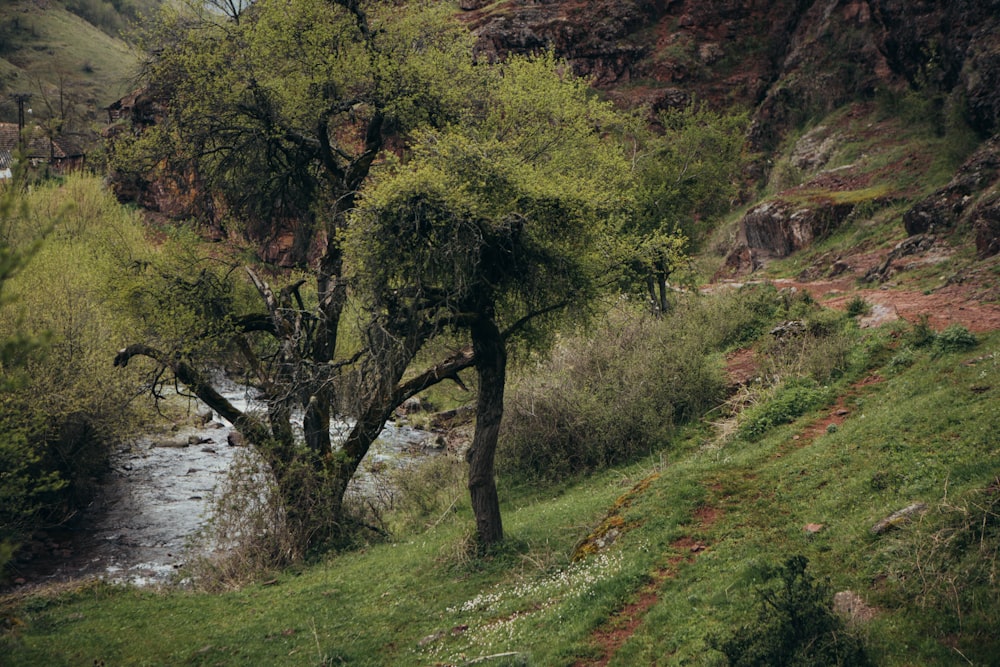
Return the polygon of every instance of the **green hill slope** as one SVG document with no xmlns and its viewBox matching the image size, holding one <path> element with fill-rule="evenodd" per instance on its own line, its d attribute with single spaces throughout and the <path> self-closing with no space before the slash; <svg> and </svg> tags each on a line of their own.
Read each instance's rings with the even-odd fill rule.
<svg viewBox="0 0 1000 667">
<path fill-rule="evenodd" d="M 133 88 L 137 55 L 120 39 L 112 36 L 75 14 L 52 3 L 39 3 L 32 0 L 5 2 L 0 11 L 0 102 L 0 121 L 17 122 L 17 110 L 9 96 L 14 93 L 32 93 L 31 108 L 36 119 L 44 120 L 58 113 L 61 106 L 66 110 L 69 122 L 78 130 L 104 120 L 103 108 Z"/>
</svg>

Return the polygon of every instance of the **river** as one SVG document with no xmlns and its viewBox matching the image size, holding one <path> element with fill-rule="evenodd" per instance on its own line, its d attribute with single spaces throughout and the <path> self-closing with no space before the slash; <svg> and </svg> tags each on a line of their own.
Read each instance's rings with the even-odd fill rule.
<svg viewBox="0 0 1000 667">
<path fill-rule="evenodd" d="M 37 556 L 23 566 L 25 584 L 97 576 L 113 582 L 143 586 L 170 583 L 189 557 L 188 544 L 207 519 L 210 497 L 242 448 L 227 444 L 233 425 L 217 417 L 199 425 L 185 425 L 166 436 L 148 436 L 121 448 L 113 455 L 111 471 L 97 499 L 73 529 L 52 529 L 32 550 Z M 381 463 L 399 467 L 413 464 L 432 452 L 433 433 L 389 422 L 366 459 L 366 464 Z M 253 408 L 253 391 L 229 382 L 221 393 L 240 409 Z M 363 491 L 373 483 L 362 474 L 354 484 Z M 192 401 L 191 413 L 196 415 L 209 409 Z M 333 427 L 342 436 L 348 425 L 341 423 Z"/>
</svg>

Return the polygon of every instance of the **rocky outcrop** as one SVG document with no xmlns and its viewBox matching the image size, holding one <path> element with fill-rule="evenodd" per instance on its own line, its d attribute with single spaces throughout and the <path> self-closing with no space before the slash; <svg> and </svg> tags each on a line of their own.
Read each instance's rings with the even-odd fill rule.
<svg viewBox="0 0 1000 667">
<path fill-rule="evenodd" d="M 966 98 L 970 117 L 977 129 L 987 135 L 997 131 L 1000 111 L 1000 0 L 957 0 L 946 2 L 899 0 L 867 0 L 880 30 L 877 35 L 880 51 L 884 54 L 891 69 L 905 78 L 913 88 L 930 88 L 944 93 L 959 92 Z"/>
<path fill-rule="evenodd" d="M 958 170 L 950 182 L 926 198 L 919 201 L 904 214 L 903 223 L 909 235 L 915 235 L 947 231 L 960 226 L 974 230 L 978 254 L 983 258 L 1000 252 L 1000 136 L 995 136 L 974 153 Z"/>
<path fill-rule="evenodd" d="M 880 88 L 931 88 L 943 97 L 954 93 L 967 101 L 968 114 L 977 129 L 987 134 L 996 131 L 1000 108 L 1000 0 L 914 3 L 907 0 L 658 0 L 598 0 L 584 3 L 577 0 L 510 0 L 494 3 L 463 0 L 464 15 L 477 37 L 477 53 L 489 59 L 550 49 L 570 62 L 577 74 L 591 76 L 596 86 L 626 104 L 645 104 L 655 110 L 684 104 L 694 97 L 720 106 L 739 102 L 755 111 L 750 137 L 756 149 L 774 148 L 792 126 L 851 100 L 872 97 Z"/>
<path fill-rule="evenodd" d="M 655 21 L 660 11 L 657 3 L 650 0 L 602 0 L 586 3 L 549 1 L 509 2 L 493 6 L 486 12 L 470 15 L 468 19 L 478 39 L 476 47 L 477 56 L 492 61 L 504 58 L 512 53 L 535 53 L 551 49 L 571 62 L 577 75 L 591 77 L 595 84 L 605 86 L 628 83 L 634 75 L 633 65 L 641 61 L 649 52 L 649 45 L 633 37 L 642 27 Z M 482 3 L 471 0 L 464 5 L 468 8 L 478 8 Z"/>
<path fill-rule="evenodd" d="M 854 203 L 839 203 L 828 200 L 821 200 L 800 204 L 784 199 L 774 199 L 762 203 L 750 209 L 740 221 L 740 244 L 727 256 L 725 272 L 730 276 L 744 275 L 760 268 L 766 260 L 785 257 L 828 235 L 840 225 L 854 209 Z"/>
</svg>

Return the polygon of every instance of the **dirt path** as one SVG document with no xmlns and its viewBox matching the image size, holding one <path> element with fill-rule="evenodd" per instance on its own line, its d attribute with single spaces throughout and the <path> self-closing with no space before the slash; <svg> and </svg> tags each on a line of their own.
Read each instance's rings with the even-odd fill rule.
<svg viewBox="0 0 1000 667">
<path fill-rule="evenodd" d="M 793 288 L 807 292 L 822 305 L 843 310 L 852 299 L 858 296 L 873 305 L 872 314 L 860 320 L 861 326 L 877 326 L 886 322 L 901 318 L 913 323 L 926 314 L 930 326 L 937 331 L 953 324 L 960 324 L 972 331 L 978 333 L 1000 329 L 1000 305 L 979 301 L 977 286 L 957 284 L 946 286 L 929 293 L 900 289 L 859 289 L 854 286 L 854 280 L 800 282 L 787 279 L 777 279 L 772 282 L 778 289 Z"/>
<path fill-rule="evenodd" d="M 704 540 L 687 535 L 674 541 L 670 546 L 670 552 L 664 565 L 656 569 L 650 576 L 650 581 L 636 592 L 634 600 L 615 612 L 599 627 L 591 633 L 591 643 L 599 653 L 598 657 L 573 663 L 573 667 L 605 667 L 641 624 L 649 611 L 659 600 L 659 591 L 664 582 L 675 577 L 681 567 L 694 561 L 697 556 L 709 550 L 710 545 Z M 691 533 L 698 534 L 707 529 L 721 517 L 722 511 L 707 505 L 696 510 L 694 517 L 698 523 Z"/>
</svg>

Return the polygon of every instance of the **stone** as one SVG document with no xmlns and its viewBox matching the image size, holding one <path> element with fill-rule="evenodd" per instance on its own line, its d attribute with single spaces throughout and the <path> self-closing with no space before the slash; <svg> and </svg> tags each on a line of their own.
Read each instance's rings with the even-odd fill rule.
<svg viewBox="0 0 1000 667">
<path fill-rule="evenodd" d="M 873 525 L 871 531 L 874 535 L 879 535 L 898 527 L 908 522 L 911 517 L 924 511 L 927 507 L 926 503 L 917 502 L 897 511 Z"/>
<path fill-rule="evenodd" d="M 870 606 L 857 594 L 850 590 L 846 590 L 835 593 L 833 601 L 833 608 L 834 612 L 842 617 L 850 623 L 863 622 L 871 620 L 876 614 L 876 609 Z"/>
<path fill-rule="evenodd" d="M 773 328 L 769 333 L 776 338 L 781 339 L 795 337 L 804 334 L 807 328 L 805 322 L 799 320 L 787 321 Z"/>
<path fill-rule="evenodd" d="M 807 523 L 803 528 L 804 532 L 811 534 L 815 534 L 821 532 L 825 528 L 824 524 L 814 523 Z"/>
<path fill-rule="evenodd" d="M 245 446 L 246 444 L 245 438 L 241 432 L 234 430 L 228 434 L 227 439 L 227 445 L 235 447 Z"/>
</svg>

